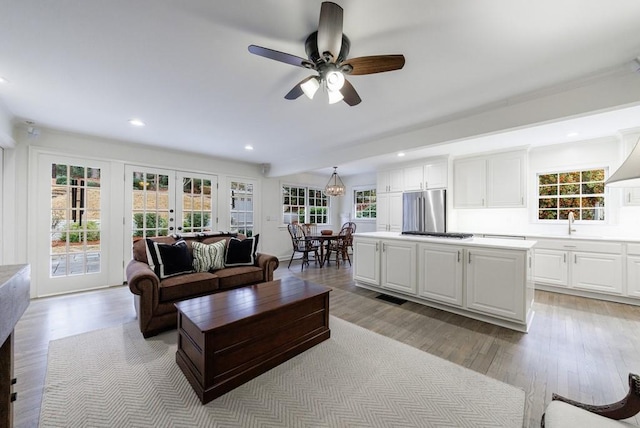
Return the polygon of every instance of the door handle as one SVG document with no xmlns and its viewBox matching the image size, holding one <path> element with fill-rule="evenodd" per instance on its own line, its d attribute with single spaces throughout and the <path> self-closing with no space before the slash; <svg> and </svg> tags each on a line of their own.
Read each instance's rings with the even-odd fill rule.
<svg viewBox="0 0 640 428">
<path fill-rule="evenodd" d="M 461 252 L 459 249 L 457 252 L 457 261 L 459 264 L 461 256 Z"/>
<path fill-rule="evenodd" d="M 468 254 L 468 262 L 470 265 L 471 261 L 471 251 L 469 251 Z"/>
<path fill-rule="evenodd" d="M 376 241 L 375 250 L 375 252 L 378 252 L 379 250 L 379 245 Z"/>
</svg>

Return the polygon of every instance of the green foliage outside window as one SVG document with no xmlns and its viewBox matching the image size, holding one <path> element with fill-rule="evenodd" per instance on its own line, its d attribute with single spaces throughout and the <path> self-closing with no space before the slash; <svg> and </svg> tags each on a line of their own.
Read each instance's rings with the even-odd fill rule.
<svg viewBox="0 0 640 428">
<path fill-rule="evenodd" d="M 591 170 L 561 172 L 538 175 L 538 197 L 539 220 L 564 220 L 568 218 L 570 211 L 574 212 L 576 220 L 601 221 L 605 219 L 605 198 L 604 191 L 605 169 L 593 169 Z"/>
<path fill-rule="evenodd" d="M 157 230 L 157 236 L 166 236 L 168 232 L 168 224 L 167 219 L 154 213 L 135 213 L 133 217 L 135 228 L 133 235 L 135 237 L 143 237 L 145 228 L 149 230 Z M 150 235 L 154 237 L 154 234 Z"/>
<path fill-rule="evenodd" d="M 78 223 L 73 223 L 70 225 L 69 232 L 65 232 L 61 233 L 59 241 L 67 241 L 67 235 L 68 237 L 68 243 L 80 243 L 84 242 L 85 234 L 87 241 L 99 241 L 100 237 L 99 224 L 93 221 L 88 221 L 85 225 L 81 225 Z"/>
</svg>

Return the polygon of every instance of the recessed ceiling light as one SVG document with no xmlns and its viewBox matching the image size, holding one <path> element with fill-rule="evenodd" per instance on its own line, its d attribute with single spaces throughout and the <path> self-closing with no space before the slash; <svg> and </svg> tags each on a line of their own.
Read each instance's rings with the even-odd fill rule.
<svg viewBox="0 0 640 428">
<path fill-rule="evenodd" d="M 396 155 L 399 157 L 404 157 L 405 155 L 405 153 L 404 152 L 400 152 Z"/>
<path fill-rule="evenodd" d="M 577 132 L 571 132 L 567 134 L 567 137 L 575 137 L 579 135 L 579 133 Z"/>
<path fill-rule="evenodd" d="M 8 83 L 9 81 L 5 78 L 1 76 L 0 77 L 0 84 Z"/>
<path fill-rule="evenodd" d="M 145 125 L 145 124 L 142 120 L 133 118 L 135 119 L 132 119 L 128 120 L 128 123 L 133 126 L 140 127 L 146 126 Z"/>
<path fill-rule="evenodd" d="M 248 151 L 252 151 L 254 149 L 252 145 L 246 145 L 245 144 L 244 149 Z"/>
</svg>

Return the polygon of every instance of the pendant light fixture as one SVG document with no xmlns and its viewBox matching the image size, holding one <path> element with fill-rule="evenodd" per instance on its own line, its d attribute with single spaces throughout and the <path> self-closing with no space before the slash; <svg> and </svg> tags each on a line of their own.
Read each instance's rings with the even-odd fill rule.
<svg viewBox="0 0 640 428">
<path fill-rule="evenodd" d="M 331 176 L 326 186 L 324 191 L 325 195 L 330 196 L 343 196 L 345 193 L 345 188 L 344 184 L 340 178 L 337 173 L 337 168 L 338 167 L 334 166 L 334 171 Z"/>
<path fill-rule="evenodd" d="M 613 187 L 636 187 L 640 186 L 640 138 L 627 158 L 617 170 L 605 181 L 605 185 Z"/>
</svg>

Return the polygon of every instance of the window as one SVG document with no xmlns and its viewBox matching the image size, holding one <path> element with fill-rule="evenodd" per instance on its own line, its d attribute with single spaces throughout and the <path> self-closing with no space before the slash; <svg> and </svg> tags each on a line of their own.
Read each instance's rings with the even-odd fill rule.
<svg viewBox="0 0 640 428">
<path fill-rule="evenodd" d="M 282 185 L 283 201 L 283 222 L 286 224 L 296 221 L 300 223 L 304 223 L 327 224 L 329 215 L 329 199 L 320 189 L 302 186 Z"/>
<path fill-rule="evenodd" d="M 359 219 L 376 219 L 376 211 L 377 207 L 376 202 L 376 188 L 370 189 L 354 190 L 354 218 Z"/>
<path fill-rule="evenodd" d="M 254 228 L 253 216 L 254 212 L 253 199 L 254 184 L 236 181 L 230 181 L 230 231 L 240 233 L 250 237 L 254 235 Z"/>
<path fill-rule="evenodd" d="M 568 218 L 569 212 L 573 211 L 576 220 L 595 221 L 605 221 L 605 200 L 604 189 L 605 169 L 592 169 L 591 170 L 560 172 L 561 173 L 538 174 L 538 188 L 539 206 L 538 220 L 563 220 Z"/>
</svg>

